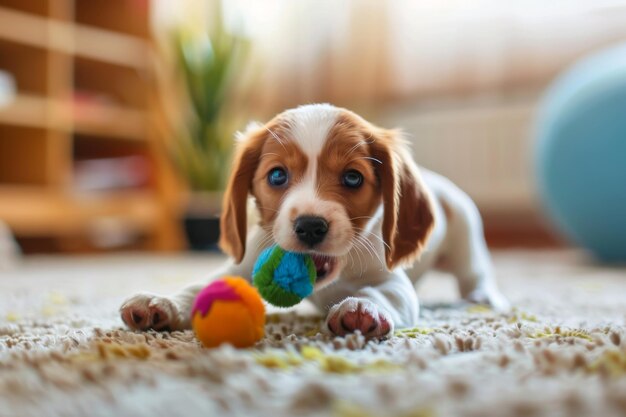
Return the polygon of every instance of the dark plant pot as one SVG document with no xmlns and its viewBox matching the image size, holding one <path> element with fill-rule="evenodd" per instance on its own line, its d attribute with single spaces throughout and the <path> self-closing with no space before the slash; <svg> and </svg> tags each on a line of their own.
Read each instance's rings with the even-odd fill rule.
<svg viewBox="0 0 626 417">
<path fill-rule="evenodd" d="M 205 217 L 189 214 L 184 217 L 184 228 L 189 247 L 191 250 L 198 251 L 219 251 L 218 243 L 220 232 L 220 221 L 218 217 Z"/>
<path fill-rule="evenodd" d="M 221 209 L 222 193 L 218 192 L 193 192 L 189 197 L 185 214 L 183 221 L 189 249 L 196 251 L 219 251 L 218 242 L 220 234 L 220 220 L 219 218 Z"/>
</svg>

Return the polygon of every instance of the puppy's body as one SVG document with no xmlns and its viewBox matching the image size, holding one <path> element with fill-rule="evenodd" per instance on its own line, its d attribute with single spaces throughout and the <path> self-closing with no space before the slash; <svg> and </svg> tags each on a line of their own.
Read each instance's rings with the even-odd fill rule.
<svg viewBox="0 0 626 417">
<path fill-rule="evenodd" d="M 375 127 L 351 112 L 328 105 L 308 105 L 282 113 L 264 126 L 254 125 L 243 134 L 226 194 L 222 222 L 221 246 L 234 259 L 214 274 L 214 279 L 226 274 L 250 278 L 253 265 L 261 250 L 275 243 L 288 250 L 311 253 L 316 263 L 318 276 L 314 293 L 310 298 L 320 310 L 327 312 L 327 330 L 339 335 L 358 330 L 369 337 L 382 337 L 397 327 L 412 326 L 417 322 L 419 307 L 414 284 L 428 269 L 437 268 L 450 272 L 457 278 L 461 296 L 471 301 L 490 304 L 499 309 L 507 308 L 507 303 L 496 287 L 477 209 L 470 198 L 445 178 L 429 171 L 419 172 L 397 132 Z M 189 310 L 194 298 L 203 285 L 189 287 L 171 298 L 141 294 L 127 300 L 121 308 L 122 318 L 130 328 L 189 328 Z M 247 201 L 249 193 L 254 197 L 260 216 L 259 224 L 247 233 Z"/>
</svg>

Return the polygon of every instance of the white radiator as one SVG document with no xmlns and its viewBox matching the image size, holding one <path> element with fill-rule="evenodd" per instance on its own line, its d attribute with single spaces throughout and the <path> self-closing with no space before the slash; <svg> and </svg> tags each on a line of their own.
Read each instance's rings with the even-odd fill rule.
<svg viewBox="0 0 626 417">
<path fill-rule="evenodd" d="M 426 104 L 406 105 L 392 109 L 384 115 L 380 123 L 385 126 L 402 128 L 407 133 L 412 144 L 415 158 L 420 165 L 445 175 L 467 192 L 476 202 L 481 209 L 497 212 L 503 212 L 536 210 L 536 203 L 533 182 L 533 173 L 531 153 L 532 125 L 537 101 L 536 96 L 521 98 L 477 98 Z"/>
</svg>

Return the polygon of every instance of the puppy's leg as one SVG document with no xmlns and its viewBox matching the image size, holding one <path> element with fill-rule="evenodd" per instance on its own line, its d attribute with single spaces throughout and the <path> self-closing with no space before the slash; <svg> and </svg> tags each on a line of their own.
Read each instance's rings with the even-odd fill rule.
<svg viewBox="0 0 626 417">
<path fill-rule="evenodd" d="M 149 293 L 141 293 L 133 296 L 124 301 L 120 309 L 120 314 L 123 321 L 130 329 L 137 330 L 145 330 L 149 329 L 160 330 L 180 330 L 189 329 L 191 326 L 190 322 L 191 308 L 196 295 L 207 285 L 205 284 L 195 284 L 186 287 L 174 295 L 167 297 Z M 230 275 L 228 266 L 220 272 L 213 275 L 209 280 L 210 282 L 224 275 Z"/>
<path fill-rule="evenodd" d="M 471 302 L 489 305 L 499 311 L 506 311 L 510 306 L 508 301 L 497 288 L 491 258 L 485 241 L 481 218 L 477 208 L 469 198 L 461 200 L 462 204 L 461 210 L 455 210 L 448 221 L 449 228 L 448 233 L 448 247 L 444 255 L 445 261 L 441 268 L 453 274 L 457 279 L 460 293 L 463 298 Z"/>
<path fill-rule="evenodd" d="M 207 284 L 195 284 L 187 287 L 175 294 L 167 297 L 148 293 L 141 293 L 127 299 L 122 305 L 120 309 L 121 318 L 128 327 L 134 330 L 144 330 L 148 329 L 163 330 L 182 330 L 190 328 L 191 309 L 196 296 Z M 261 250 L 271 242 L 267 238 L 267 232 L 258 226 L 251 230 L 247 244 L 248 249 L 241 263 L 237 264 L 230 262 L 211 275 L 208 282 L 212 282 L 226 275 L 243 277 L 250 280 L 253 264 Z"/>
<path fill-rule="evenodd" d="M 326 326 L 329 331 L 337 335 L 344 335 L 358 330 L 365 336 L 369 338 L 380 338 L 391 334 L 395 327 L 405 327 L 414 325 L 418 319 L 419 305 L 415 289 L 403 270 L 397 269 L 392 272 L 388 272 L 386 276 L 376 284 L 364 287 L 355 293 L 354 297 L 349 297 L 337 303 L 329 310 L 326 321 Z"/>
</svg>

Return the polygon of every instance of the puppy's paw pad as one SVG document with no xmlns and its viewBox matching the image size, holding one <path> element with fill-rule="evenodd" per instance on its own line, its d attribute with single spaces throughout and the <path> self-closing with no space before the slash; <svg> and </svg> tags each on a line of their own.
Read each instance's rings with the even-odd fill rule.
<svg viewBox="0 0 626 417">
<path fill-rule="evenodd" d="M 466 300 L 472 303 L 486 305 L 492 308 L 496 311 L 502 312 L 510 310 L 510 303 L 499 291 L 495 290 L 490 291 L 482 289 L 476 289 L 470 293 L 466 296 Z"/>
<path fill-rule="evenodd" d="M 393 322 L 387 313 L 371 301 L 351 297 L 334 306 L 330 311 L 327 320 L 328 329 L 334 334 L 341 336 L 354 332 L 358 330 L 367 338 L 380 338 L 385 336 L 392 332 L 393 328 Z"/>
<path fill-rule="evenodd" d="M 173 302 L 167 298 L 145 294 L 139 294 L 125 301 L 120 308 L 120 314 L 122 319 L 127 326 L 134 330 L 145 330 L 149 329 L 160 330 L 165 330 L 171 328 L 174 323 L 177 313 L 177 309 Z"/>
</svg>

